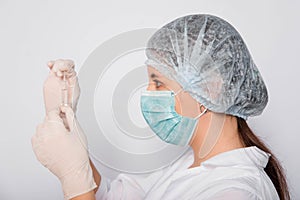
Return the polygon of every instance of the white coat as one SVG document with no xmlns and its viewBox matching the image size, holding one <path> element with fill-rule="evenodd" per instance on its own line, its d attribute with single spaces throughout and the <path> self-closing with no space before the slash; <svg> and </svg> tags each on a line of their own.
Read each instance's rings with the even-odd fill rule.
<svg viewBox="0 0 300 200">
<path fill-rule="evenodd" d="M 217 155 L 205 161 L 199 167 L 187 168 L 193 163 L 194 157 L 191 148 L 178 160 L 168 167 L 155 172 L 147 176 L 127 174 L 119 174 L 117 178 L 111 181 L 102 176 L 101 184 L 96 194 L 96 200 L 138 200 L 142 199 L 149 200 L 157 200 L 161 199 L 166 200 L 194 200 L 194 199 L 209 200 L 279 200 L 276 190 L 270 179 L 264 170 L 270 155 L 256 147 L 252 146 L 228 151 Z"/>
</svg>

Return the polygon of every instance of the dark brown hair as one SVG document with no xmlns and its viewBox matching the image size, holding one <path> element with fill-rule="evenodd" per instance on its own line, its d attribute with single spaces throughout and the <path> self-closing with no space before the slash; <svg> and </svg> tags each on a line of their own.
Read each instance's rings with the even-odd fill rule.
<svg viewBox="0 0 300 200">
<path fill-rule="evenodd" d="M 270 150 L 253 132 L 250 128 L 245 120 L 241 118 L 237 117 L 237 120 L 239 136 L 246 147 L 252 146 L 256 146 L 262 150 L 272 155 L 269 159 L 269 161 L 265 169 L 264 169 L 267 174 L 270 178 L 274 185 L 281 200 L 290 200 L 290 197 L 287 183 L 284 171 L 282 167 L 276 157 L 272 154 Z"/>
</svg>

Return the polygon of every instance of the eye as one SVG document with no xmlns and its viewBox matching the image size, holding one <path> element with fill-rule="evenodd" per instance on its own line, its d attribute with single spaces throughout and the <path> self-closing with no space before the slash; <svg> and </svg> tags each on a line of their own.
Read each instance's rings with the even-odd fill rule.
<svg viewBox="0 0 300 200">
<path fill-rule="evenodd" d="M 163 85 L 162 84 L 161 82 L 157 80 L 153 80 L 155 83 L 156 88 L 158 88 Z"/>
</svg>

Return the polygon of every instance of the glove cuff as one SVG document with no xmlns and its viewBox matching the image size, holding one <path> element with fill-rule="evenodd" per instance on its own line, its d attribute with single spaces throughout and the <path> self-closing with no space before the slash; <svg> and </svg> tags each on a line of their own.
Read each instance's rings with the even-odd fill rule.
<svg viewBox="0 0 300 200">
<path fill-rule="evenodd" d="M 60 179 L 62 186 L 65 200 L 68 200 L 77 196 L 88 192 L 96 188 L 98 186 L 97 185 L 94 180 L 92 169 L 89 163 L 89 159 L 87 161 L 83 163 L 81 167 L 76 170 L 74 170 L 66 175 Z"/>
</svg>

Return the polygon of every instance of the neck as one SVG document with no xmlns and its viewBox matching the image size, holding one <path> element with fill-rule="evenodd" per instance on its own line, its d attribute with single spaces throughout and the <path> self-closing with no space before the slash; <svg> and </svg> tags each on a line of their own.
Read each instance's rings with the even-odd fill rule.
<svg viewBox="0 0 300 200">
<path fill-rule="evenodd" d="M 228 115 L 222 114 L 218 114 L 209 112 L 201 117 L 196 130 L 195 135 L 190 145 L 193 150 L 194 154 L 194 162 L 189 168 L 200 166 L 202 162 L 214 156 L 227 151 L 244 147 L 239 137 L 236 118 Z"/>
</svg>

